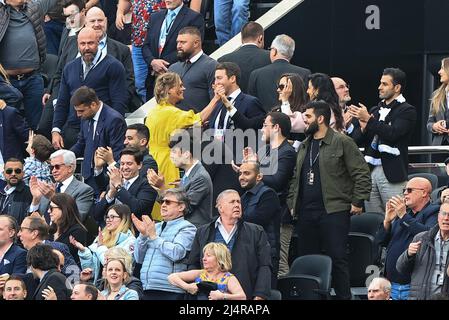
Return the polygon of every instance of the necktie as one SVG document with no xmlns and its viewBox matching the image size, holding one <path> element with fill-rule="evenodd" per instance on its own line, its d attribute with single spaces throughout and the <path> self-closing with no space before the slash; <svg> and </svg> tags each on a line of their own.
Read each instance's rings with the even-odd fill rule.
<svg viewBox="0 0 449 320">
<path fill-rule="evenodd" d="M 91 62 L 87 63 L 87 61 L 85 66 L 84 73 L 84 79 L 86 78 L 88 73 L 91 69 L 93 65 Z"/>
<path fill-rule="evenodd" d="M 225 106 L 223 104 L 220 114 L 220 119 L 218 125 L 218 129 L 226 129 L 227 127 L 227 123 L 225 123 L 225 118 L 227 114 L 227 110 Z M 227 98 L 230 102 L 232 98 L 230 97 Z"/>
<path fill-rule="evenodd" d="M 165 228 L 167 224 L 167 223 L 165 220 L 162 224 L 161 229 L 161 234 Z"/>
<path fill-rule="evenodd" d="M 170 11 L 168 11 L 161 29 L 159 41 L 159 54 L 160 56 L 162 52 L 165 45 L 167 35 L 168 35 L 174 20 L 176 13 L 173 11 L 168 10 Z"/>
<path fill-rule="evenodd" d="M 61 191 L 62 183 L 57 183 L 55 190 L 56 193 L 61 193 Z"/>
<path fill-rule="evenodd" d="M 129 181 L 125 181 L 124 186 L 124 187 L 127 191 L 130 186 L 130 182 Z"/>
<path fill-rule="evenodd" d="M 90 119 L 89 121 L 89 125 L 88 132 L 89 134 L 92 139 L 93 142 L 94 138 L 94 125 L 95 121 L 94 119 Z"/>
<path fill-rule="evenodd" d="M 179 185 L 184 186 L 185 186 L 188 180 L 188 178 L 186 174 L 185 173 L 181 180 L 181 184 Z"/>
</svg>

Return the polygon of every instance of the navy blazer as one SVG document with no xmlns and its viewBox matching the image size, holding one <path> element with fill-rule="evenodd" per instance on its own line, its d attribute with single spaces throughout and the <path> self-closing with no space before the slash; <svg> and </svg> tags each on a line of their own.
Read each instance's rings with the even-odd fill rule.
<svg viewBox="0 0 449 320">
<path fill-rule="evenodd" d="M 84 157 L 82 169 L 82 174 L 85 179 L 87 179 L 93 175 L 93 159 L 95 151 L 98 147 L 111 147 L 113 151 L 114 160 L 118 161 L 120 154 L 124 147 L 123 143 L 127 127 L 125 120 L 120 114 L 109 106 L 104 103 L 100 114 L 95 132 L 95 140 L 91 139 L 92 134 L 89 134 L 89 120 L 81 120 L 81 128 L 77 143 L 70 149 L 75 153 L 77 157 Z"/>
<path fill-rule="evenodd" d="M 0 275 L 6 273 L 11 274 L 9 275 L 18 273 L 21 274 L 25 273 L 27 268 L 26 261 L 27 251 L 22 248 L 16 244 L 13 244 L 8 250 L 5 254 L 0 262 Z"/>
<path fill-rule="evenodd" d="M 144 59 L 148 65 L 149 70 L 151 71 L 151 63 L 153 59 L 163 59 L 172 64 L 178 61 L 177 56 L 177 43 L 176 41 L 179 30 L 187 26 L 192 26 L 197 27 L 200 31 L 203 38 L 204 34 L 204 20 L 202 15 L 192 10 L 185 5 L 183 5 L 172 24 L 172 25 L 166 38 L 165 46 L 159 56 L 159 40 L 161 28 L 167 12 L 169 10 L 162 10 L 155 13 L 151 14 L 146 38 L 142 47 L 142 54 Z M 150 71 L 148 75 L 152 75 Z"/>
<path fill-rule="evenodd" d="M 246 94 L 242 92 L 237 97 L 234 103 L 234 107 L 243 115 L 248 118 L 263 118 L 266 113 L 262 106 L 260 102 L 256 97 Z M 220 101 L 215 108 L 210 118 L 209 123 L 210 129 L 214 128 L 215 122 L 218 115 L 220 114 L 221 109 L 223 113 L 227 111 L 225 106 Z M 246 127 L 239 127 L 239 122 L 234 122 L 234 127 L 242 129 L 246 129 Z M 257 123 L 252 129 L 257 129 L 261 128 L 260 123 Z M 229 120 L 228 122 L 227 129 L 229 129 Z"/>
<path fill-rule="evenodd" d="M 132 213 L 133 213 L 140 218 L 144 214 L 150 215 L 157 197 L 157 192 L 150 186 L 146 177 L 144 178 L 139 176 L 131 185 L 127 191 L 125 188 L 120 189 L 116 195 L 116 199 L 122 203 L 128 205 Z M 109 206 L 115 204 L 115 200 L 109 205 L 105 197 L 99 202 L 95 204 L 94 213 L 94 219 L 97 221 L 102 222 Z M 106 192 L 110 191 L 108 187 Z"/>
<path fill-rule="evenodd" d="M 3 110 L 0 110 L 0 149 L 5 163 L 7 159 L 13 157 L 22 160 L 24 159 L 24 154 L 25 144 L 28 140 L 29 131 L 30 129 L 26 122 L 17 109 L 7 105 Z"/>
</svg>

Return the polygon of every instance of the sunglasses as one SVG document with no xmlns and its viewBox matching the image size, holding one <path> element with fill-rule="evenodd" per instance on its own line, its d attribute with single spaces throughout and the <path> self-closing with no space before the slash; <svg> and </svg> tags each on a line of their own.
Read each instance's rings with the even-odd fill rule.
<svg viewBox="0 0 449 320">
<path fill-rule="evenodd" d="M 8 174 L 12 174 L 14 172 L 16 174 L 20 174 L 22 173 L 22 169 L 18 168 L 13 169 L 11 168 L 7 168 L 6 170 L 5 168 L 5 173 Z"/>
<path fill-rule="evenodd" d="M 49 209 L 48 209 L 51 213 L 54 209 L 61 208 L 59 206 L 49 206 Z"/>
<path fill-rule="evenodd" d="M 403 193 L 412 193 L 414 189 L 415 190 L 424 190 L 426 189 L 418 188 L 404 188 L 403 191 Z"/>
<path fill-rule="evenodd" d="M 166 203 L 168 206 L 172 204 L 172 203 L 176 203 L 178 204 L 183 202 L 172 200 L 166 199 L 162 199 L 158 202 L 160 202 L 160 204 L 162 204 Z"/>
<path fill-rule="evenodd" d="M 282 91 L 283 89 L 284 91 L 285 85 L 283 84 L 279 84 L 277 87 L 278 89 Z"/>
<path fill-rule="evenodd" d="M 53 169 L 59 170 L 63 165 L 64 167 L 64 164 L 57 164 L 55 165 L 50 165 L 49 167 L 51 172 L 52 170 L 53 172 Z"/>
</svg>

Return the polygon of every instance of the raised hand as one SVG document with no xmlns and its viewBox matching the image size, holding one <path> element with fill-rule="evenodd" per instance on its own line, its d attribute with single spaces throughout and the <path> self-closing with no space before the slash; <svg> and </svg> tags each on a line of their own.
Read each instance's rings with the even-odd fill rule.
<svg viewBox="0 0 449 320">
<path fill-rule="evenodd" d="M 417 241 L 419 242 L 414 242 L 410 243 L 410 244 L 407 251 L 408 256 L 411 257 L 415 255 L 417 255 L 416 254 L 420 248 L 421 244 L 421 241 Z"/>
<path fill-rule="evenodd" d="M 57 300 L 57 298 L 56 294 L 54 290 L 51 286 L 47 286 L 47 288 L 42 291 L 42 297 L 46 300 Z"/>
<path fill-rule="evenodd" d="M 80 251 L 85 251 L 86 247 L 75 239 L 71 234 L 69 237 L 69 242 Z"/>
<path fill-rule="evenodd" d="M 157 173 L 152 169 L 151 168 L 147 170 L 147 178 L 148 182 L 154 189 L 159 190 L 164 190 L 165 188 L 165 180 L 163 175 Z"/>
</svg>

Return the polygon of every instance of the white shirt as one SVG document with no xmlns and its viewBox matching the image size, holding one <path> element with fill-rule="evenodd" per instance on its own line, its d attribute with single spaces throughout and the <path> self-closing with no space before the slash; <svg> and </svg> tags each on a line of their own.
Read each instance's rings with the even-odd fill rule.
<svg viewBox="0 0 449 320">
<path fill-rule="evenodd" d="M 241 90 L 239 87 L 238 89 L 231 93 L 228 97 L 230 97 L 231 98 L 230 102 L 233 106 L 235 102 L 235 100 L 241 92 Z M 224 119 L 224 123 L 225 125 L 228 121 L 229 117 L 232 117 L 237 111 L 238 110 L 234 107 L 230 110 L 232 111 L 227 111 L 227 113 Z M 214 128 L 217 129 L 220 120 L 220 116 L 222 111 L 220 111 L 215 121 Z M 224 129 L 226 129 L 225 126 Z"/>
<path fill-rule="evenodd" d="M 191 167 L 186 173 L 185 171 L 185 175 L 187 178 L 190 174 L 192 170 L 199 161 L 200 160 L 196 160 Z"/>
<path fill-rule="evenodd" d="M 103 106 L 103 102 L 101 100 L 100 102 L 100 106 L 97 112 L 93 118 L 91 119 L 94 121 L 93 128 L 93 133 L 92 133 L 93 135 L 96 131 L 96 129 L 98 122 L 98 120 L 102 110 Z M 93 138 L 95 138 L 94 135 Z"/>
<path fill-rule="evenodd" d="M 217 228 L 217 227 L 226 243 L 227 244 L 228 244 L 236 232 L 237 230 L 237 223 L 234 225 L 230 233 L 227 232 L 223 225 L 221 221 L 221 217 L 220 217 L 216 220 L 215 224 L 215 228 Z"/>
<path fill-rule="evenodd" d="M 193 56 L 194 57 L 189 58 L 189 60 L 192 64 L 196 62 L 198 60 L 199 60 L 203 53 L 202 49 L 200 52 Z"/>
<path fill-rule="evenodd" d="M 124 189 L 127 182 L 129 182 L 128 188 L 126 188 L 126 190 L 130 190 L 129 189 L 134 182 L 136 181 L 139 176 L 139 173 L 136 177 L 132 178 L 129 180 L 124 179 L 122 182 L 122 185 Z M 112 203 L 115 199 L 115 196 L 114 198 L 110 198 L 106 192 L 106 197 L 105 195 L 106 200 L 108 203 Z"/>
<path fill-rule="evenodd" d="M 61 183 L 61 187 L 60 189 L 61 191 L 59 192 L 64 193 L 67 188 L 72 181 L 73 181 L 74 177 L 73 175 L 72 175 Z"/>
</svg>

